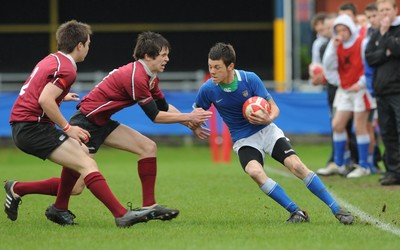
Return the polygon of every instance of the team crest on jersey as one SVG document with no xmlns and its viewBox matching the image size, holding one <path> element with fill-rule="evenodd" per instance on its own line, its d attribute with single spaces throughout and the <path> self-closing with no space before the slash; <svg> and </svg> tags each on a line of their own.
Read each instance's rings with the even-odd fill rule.
<svg viewBox="0 0 400 250">
<path fill-rule="evenodd" d="M 242 92 L 242 94 L 244 97 L 248 97 L 249 94 L 247 90 L 246 90 Z"/>
</svg>

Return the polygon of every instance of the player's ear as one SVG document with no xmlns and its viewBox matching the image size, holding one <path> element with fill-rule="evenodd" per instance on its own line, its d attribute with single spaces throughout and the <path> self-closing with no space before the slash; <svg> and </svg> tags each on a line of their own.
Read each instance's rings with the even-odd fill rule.
<svg viewBox="0 0 400 250">
<path fill-rule="evenodd" d="M 81 42 L 79 42 L 76 46 L 76 48 L 78 51 L 82 49 L 82 48 L 86 46 Z"/>
<path fill-rule="evenodd" d="M 233 70 L 234 68 L 234 63 L 232 63 L 228 65 L 228 70 Z"/>
</svg>

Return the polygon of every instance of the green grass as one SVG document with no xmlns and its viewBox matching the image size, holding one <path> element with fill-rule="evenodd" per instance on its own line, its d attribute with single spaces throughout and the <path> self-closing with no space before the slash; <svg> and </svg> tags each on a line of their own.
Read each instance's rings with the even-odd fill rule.
<svg viewBox="0 0 400 250">
<path fill-rule="evenodd" d="M 279 183 L 299 206 L 309 212 L 311 223 L 294 225 L 282 223 L 288 218 L 288 213 L 264 194 L 243 171 L 234 155 L 230 164 L 213 164 L 207 147 L 160 147 L 158 154 L 158 172 L 156 192 L 158 203 L 180 209 L 181 213 L 177 219 L 167 222 L 155 221 L 139 224 L 127 229 L 120 229 L 115 226 L 113 217 L 105 207 L 86 190 L 79 196 L 72 197 L 69 208 L 76 214 L 78 226 L 70 227 L 62 227 L 48 221 L 44 215 L 45 208 L 55 201 L 54 197 L 34 195 L 23 197 L 23 202 L 20 207 L 18 220 L 14 222 L 9 221 L 4 213 L 0 218 L 0 249 L 211 249 L 394 249 L 400 247 L 400 186 L 390 187 L 380 187 L 377 175 L 353 180 L 337 177 L 326 177 L 322 179 L 328 188 L 341 200 L 367 214 L 360 217 L 357 213 L 356 224 L 349 226 L 341 225 L 330 212 L 328 208 L 305 188 L 303 183 L 289 174 L 287 170 L 268 157 L 266 161 L 267 166 L 267 174 Z M 137 157 L 127 153 L 104 148 L 98 154 L 96 159 L 110 186 L 123 205 L 130 201 L 136 206 L 141 205 L 141 192 L 140 183 L 137 173 Z M 23 181 L 43 179 L 59 175 L 61 168 L 50 162 L 45 162 L 14 149 L 0 149 L 0 170 L 2 180 L 13 179 Z M 324 165 L 329 151 L 329 145 L 294 145 L 301 158 L 311 169 L 315 170 Z M 389 231 L 380 230 L 374 222 L 365 221 L 365 218 L 375 218 L 389 227 Z"/>
</svg>

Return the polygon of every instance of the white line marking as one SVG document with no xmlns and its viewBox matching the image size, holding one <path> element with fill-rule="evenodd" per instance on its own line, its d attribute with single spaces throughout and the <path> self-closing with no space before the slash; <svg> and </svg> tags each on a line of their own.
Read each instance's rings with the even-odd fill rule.
<svg viewBox="0 0 400 250">
<path fill-rule="evenodd" d="M 385 231 L 389 232 L 398 236 L 400 236 L 400 229 L 375 218 L 357 207 L 344 200 L 339 197 L 331 190 L 329 190 L 329 191 L 334 198 L 335 198 L 337 202 L 351 211 L 354 215 L 358 216 L 361 220 L 370 224 L 373 226 Z M 292 174 L 288 172 L 276 169 L 270 168 L 268 168 L 266 172 L 271 172 L 282 176 L 291 178 L 298 179 L 297 177 Z"/>
<path fill-rule="evenodd" d="M 357 207 L 340 198 L 330 190 L 330 192 L 334 197 L 338 203 L 349 209 L 352 213 L 356 215 L 363 221 L 370 223 L 372 226 L 377 227 L 382 230 L 392 233 L 398 236 L 400 236 L 400 229 L 395 227 L 390 224 L 385 223 L 373 217 L 367 213 L 363 211 Z"/>
</svg>

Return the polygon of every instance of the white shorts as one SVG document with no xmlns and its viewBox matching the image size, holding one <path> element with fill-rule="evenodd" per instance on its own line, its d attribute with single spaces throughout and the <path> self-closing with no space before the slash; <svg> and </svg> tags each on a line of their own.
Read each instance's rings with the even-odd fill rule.
<svg viewBox="0 0 400 250">
<path fill-rule="evenodd" d="M 350 92 L 339 87 L 336 92 L 334 101 L 333 105 L 336 110 L 342 111 L 361 112 L 370 110 L 376 108 L 376 100 L 370 94 L 368 90 L 364 88 L 357 92 Z"/>
<path fill-rule="evenodd" d="M 285 136 L 282 130 L 273 123 L 268 125 L 268 126 L 254 134 L 246 138 L 241 139 L 235 142 L 233 146 L 233 149 L 236 154 L 238 154 L 239 149 L 244 146 L 250 146 L 257 149 L 262 155 L 264 159 L 267 152 L 270 156 L 274 146 L 277 140 Z"/>
</svg>

